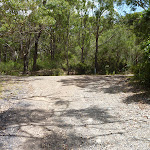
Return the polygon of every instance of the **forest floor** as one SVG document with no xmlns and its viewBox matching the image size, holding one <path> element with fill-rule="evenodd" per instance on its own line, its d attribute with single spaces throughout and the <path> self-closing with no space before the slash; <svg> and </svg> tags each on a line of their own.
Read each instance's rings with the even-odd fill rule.
<svg viewBox="0 0 150 150">
<path fill-rule="evenodd" d="M 3 85 L 0 102 L 0 150 L 132 150 L 150 150 L 150 94 L 135 87 L 130 84 L 127 77 L 122 75 L 114 76 L 40 76 L 20 77 L 0 76 L 0 84 Z"/>
</svg>

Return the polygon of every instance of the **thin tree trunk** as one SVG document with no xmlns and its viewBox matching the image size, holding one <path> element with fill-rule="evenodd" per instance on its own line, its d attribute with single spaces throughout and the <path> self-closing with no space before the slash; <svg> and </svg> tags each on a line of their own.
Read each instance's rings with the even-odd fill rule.
<svg viewBox="0 0 150 150">
<path fill-rule="evenodd" d="M 64 49 L 65 55 L 64 53 L 65 57 L 65 59 L 67 55 L 66 48 L 66 42 L 65 35 L 63 35 L 64 45 Z"/>
<path fill-rule="evenodd" d="M 82 45 L 81 52 L 81 63 L 84 63 L 84 47 Z"/>
<path fill-rule="evenodd" d="M 85 36 L 82 32 L 82 42 L 81 55 L 81 63 L 84 63 L 84 45 L 85 37 L 83 36 Z"/>
<path fill-rule="evenodd" d="M 97 72 L 98 68 L 98 59 L 97 61 L 98 57 L 98 47 L 99 33 L 99 19 L 97 19 L 97 24 L 96 37 L 96 45 L 95 58 L 95 70 L 96 68 L 95 72 Z"/>
<path fill-rule="evenodd" d="M 28 70 L 29 60 L 30 53 L 32 41 L 31 43 L 31 33 L 28 41 L 27 43 L 26 41 L 26 51 L 24 55 L 24 69 L 23 74 L 26 74 Z"/>
<path fill-rule="evenodd" d="M 1 62 L 1 48 L 0 50 L 0 64 Z"/>
<path fill-rule="evenodd" d="M 3 56 L 4 60 L 2 61 L 6 62 L 7 60 L 7 46 L 5 46 L 5 50 L 3 54 Z"/>
<path fill-rule="evenodd" d="M 56 46 L 56 38 L 53 32 L 53 55 L 52 56 L 54 61 L 55 56 Z"/>
<path fill-rule="evenodd" d="M 27 74 L 26 73 L 28 69 L 27 64 L 27 54 L 24 54 L 24 59 L 23 57 L 24 63 L 24 67 L 23 74 Z"/>
<path fill-rule="evenodd" d="M 67 73 L 69 76 L 69 55 L 68 57 L 69 49 L 69 24 L 70 20 L 69 22 L 70 16 L 70 11 L 68 15 L 68 20 L 67 33 L 67 39 L 66 43 L 67 47 L 67 63 L 68 73 Z"/>
<path fill-rule="evenodd" d="M 55 56 L 56 42 L 55 36 L 54 33 L 54 29 L 51 29 L 51 38 L 50 42 L 51 52 L 51 60 L 54 60 Z"/>
<path fill-rule="evenodd" d="M 53 60 L 53 39 L 52 30 L 51 32 L 50 43 L 50 47 L 51 51 L 50 52 L 51 56 L 51 60 Z"/>
<path fill-rule="evenodd" d="M 40 28 L 40 31 L 37 36 L 35 34 L 35 47 L 33 59 L 33 66 L 32 71 L 36 71 L 37 69 L 37 57 L 38 47 L 39 39 L 40 37 L 42 32 Z"/>
<path fill-rule="evenodd" d="M 69 49 L 69 29 L 67 27 L 67 43 L 66 41 L 67 49 L 67 63 L 68 73 L 67 73 L 69 76 L 69 59 L 68 55 Z"/>
</svg>

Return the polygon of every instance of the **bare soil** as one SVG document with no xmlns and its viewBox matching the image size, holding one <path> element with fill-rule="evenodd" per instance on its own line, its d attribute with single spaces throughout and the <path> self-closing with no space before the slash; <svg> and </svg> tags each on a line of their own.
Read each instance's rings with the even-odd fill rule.
<svg viewBox="0 0 150 150">
<path fill-rule="evenodd" d="M 127 77 L 122 75 L 118 76 L 53 76 L 22 77 L 0 76 L 0 82 L 3 86 L 0 102 L 0 150 L 132 150 L 150 150 L 150 97 L 149 93 L 136 88 L 130 84 Z"/>
</svg>

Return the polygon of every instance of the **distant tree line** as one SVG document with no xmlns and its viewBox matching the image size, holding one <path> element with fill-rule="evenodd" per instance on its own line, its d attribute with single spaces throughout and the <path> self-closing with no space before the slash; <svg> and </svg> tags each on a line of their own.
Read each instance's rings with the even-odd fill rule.
<svg viewBox="0 0 150 150">
<path fill-rule="evenodd" d="M 76 73 L 74 74 L 115 74 L 127 72 L 134 72 L 136 77 L 140 82 L 145 84 L 150 83 L 150 43 L 149 39 L 150 33 L 150 15 L 149 0 L 99 0 L 95 1 L 81 0 L 28 0 L 30 1 L 22 0 L 2 0 L 0 3 L 0 70 L 1 74 L 19 75 L 21 71 L 24 74 L 41 70 L 48 70 L 53 75 L 59 75 L 65 72 L 68 74 Z M 143 8 L 143 12 L 128 14 L 121 16 L 115 10 L 114 4 L 117 5 L 123 5 L 123 2 L 130 6 L 132 10 L 136 10 L 137 6 Z"/>
</svg>

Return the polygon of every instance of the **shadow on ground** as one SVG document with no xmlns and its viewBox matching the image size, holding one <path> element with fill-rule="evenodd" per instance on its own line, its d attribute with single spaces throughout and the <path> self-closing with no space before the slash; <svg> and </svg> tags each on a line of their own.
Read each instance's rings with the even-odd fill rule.
<svg viewBox="0 0 150 150">
<path fill-rule="evenodd" d="M 26 150 L 36 149 L 53 150 L 64 150 L 75 149 L 79 149 L 81 147 L 83 148 L 85 146 L 89 146 L 93 144 L 92 142 L 89 142 L 88 138 L 84 138 L 80 136 L 75 135 L 74 133 L 66 135 L 60 134 L 62 133 L 57 133 L 53 131 L 52 130 L 51 134 L 47 135 L 42 138 L 32 139 L 29 140 L 25 143 L 23 148 Z"/>
<path fill-rule="evenodd" d="M 148 104 L 150 105 L 150 92 L 143 92 L 145 93 L 140 93 L 132 95 L 133 96 L 128 96 L 127 98 L 122 101 L 127 104 L 135 103 Z"/>
<path fill-rule="evenodd" d="M 89 118 L 100 122 L 106 124 L 104 123 L 109 123 L 116 122 L 115 119 L 115 117 L 111 116 L 107 111 L 107 109 L 100 108 L 100 109 L 95 106 L 94 107 L 90 107 L 85 109 L 75 110 L 77 109 L 72 109 L 64 112 L 61 116 L 70 117 L 68 118 L 72 117 L 76 117 L 76 119 Z"/>
<path fill-rule="evenodd" d="M 29 78 L 32 76 L 17 76 L 3 75 L 5 76 L 0 75 L 0 83 L 3 82 L 9 82 L 9 84 L 12 84 L 8 81 L 12 81 L 16 83 L 23 81 L 24 82 L 28 82 L 36 80 L 42 80 L 42 79 L 37 77 L 33 78 Z"/>
<path fill-rule="evenodd" d="M 128 97 L 122 101 L 125 103 L 141 102 L 146 104 L 150 104 L 150 100 L 148 100 L 150 97 L 150 92 L 142 90 L 140 86 L 137 85 L 130 82 L 130 78 L 126 76 L 120 75 L 116 75 L 114 76 L 82 76 L 75 78 L 64 79 L 59 81 L 60 82 L 62 82 L 63 86 L 66 86 L 73 85 L 85 90 L 88 92 L 93 92 L 100 93 L 100 92 L 112 94 L 123 93 L 133 93 L 133 95 Z M 140 91 L 143 91 L 142 94 L 138 94 L 142 92 Z"/>
<path fill-rule="evenodd" d="M 26 142 L 23 145 L 23 149 L 26 150 L 36 149 L 59 150 L 70 149 L 74 148 L 77 149 L 81 146 L 83 147 L 89 145 L 87 146 L 93 145 L 93 144 L 89 138 L 81 136 L 75 134 L 75 132 L 71 132 L 75 128 L 81 127 L 85 128 L 85 124 L 81 124 L 81 120 L 82 121 L 91 118 L 94 120 L 99 121 L 98 126 L 100 122 L 104 124 L 115 122 L 116 122 L 116 118 L 115 117 L 110 115 L 105 109 L 98 108 L 95 106 L 96 107 L 91 107 L 84 109 L 74 110 L 76 109 L 70 110 L 65 110 L 59 111 L 54 112 L 53 110 L 49 111 L 42 110 L 21 109 L 13 109 L 5 111 L 1 113 L 0 114 L 0 138 L 5 136 L 9 137 L 20 138 L 26 138 Z M 45 130 L 45 135 L 41 137 L 33 134 L 27 130 L 24 130 L 24 127 L 31 127 L 29 126 L 33 126 L 33 128 L 42 128 L 42 130 Z M 69 123 L 63 120 L 63 117 L 70 119 L 72 118 L 76 118 L 80 123 L 78 124 Z M 12 130 L 10 129 L 14 127 L 18 127 L 16 133 L 6 133 L 2 131 L 7 131 L 7 129 Z M 58 131 L 63 129 L 68 130 L 68 128 L 70 132 L 66 134 Z M 3 143 L 0 143 L 0 147 L 3 147 Z M 58 105 L 60 103 L 59 101 L 54 104 Z M 21 133 L 17 134 L 17 131 L 21 131 Z M 60 130 L 56 131 L 54 129 L 56 128 Z M 104 136 L 106 135 L 101 135 Z M 91 139 L 93 138 L 92 136 Z"/>
<path fill-rule="evenodd" d="M 119 76 L 79 76 L 81 77 L 77 76 L 76 78 L 63 79 L 57 82 L 62 82 L 63 86 L 75 85 L 76 86 L 85 89 L 89 90 L 87 91 L 90 92 L 99 92 L 103 91 L 105 93 L 115 94 L 117 93 L 124 92 L 128 92 L 130 91 L 135 92 L 139 89 L 135 89 L 132 85 L 128 83 L 129 78 L 128 78 L 125 76 L 121 76 L 117 75 Z"/>
</svg>

